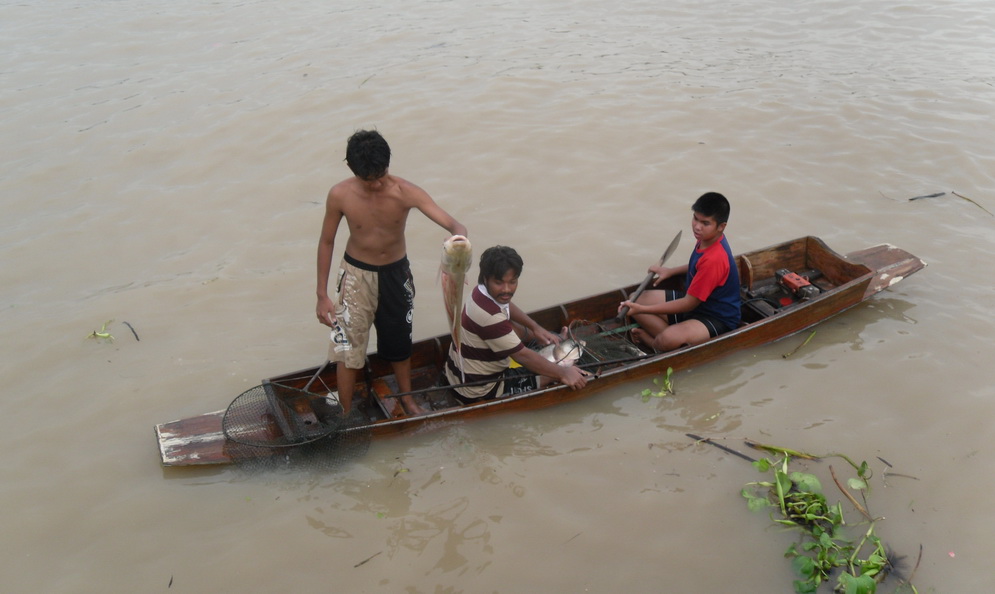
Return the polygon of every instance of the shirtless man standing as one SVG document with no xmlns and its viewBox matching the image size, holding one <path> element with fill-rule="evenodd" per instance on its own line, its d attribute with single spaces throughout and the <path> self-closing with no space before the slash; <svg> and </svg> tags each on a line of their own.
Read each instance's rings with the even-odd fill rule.
<svg viewBox="0 0 995 594">
<path fill-rule="evenodd" d="M 354 176 L 339 182 L 330 189 L 317 252 L 317 319 L 333 329 L 328 360 L 337 363 L 337 381 L 340 403 L 345 414 L 350 411 L 357 371 L 364 367 L 371 325 L 377 328 L 378 356 L 391 363 L 401 393 L 411 392 L 412 315 L 415 289 L 406 254 L 405 229 L 408 213 L 413 207 L 453 235 L 467 235 L 467 229 L 433 201 L 428 193 L 405 179 L 389 174 L 390 148 L 378 131 L 361 131 L 351 135 L 347 143 L 346 161 Z M 347 222 L 349 234 L 336 283 L 337 303 L 328 296 L 328 284 L 335 238 L 343 216 Z M 424 412 L 409 394 L 400 399 L 410 415 Z"/>
</svg>

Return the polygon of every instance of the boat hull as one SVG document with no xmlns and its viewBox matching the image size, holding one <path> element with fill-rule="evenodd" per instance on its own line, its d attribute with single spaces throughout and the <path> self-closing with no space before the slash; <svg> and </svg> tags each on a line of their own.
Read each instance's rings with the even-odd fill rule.
<svg viewBox="0 0 995 594">
<path fill-rule="evenodd" d="M 595 374 L 585 389 L 575 391 L 561 385 L 471 405 L 424 403 L 438 409 L 424 415 L 408 416 L 392 394 L 391 365 L 370 355 L 363 383 L 356 387 L 356 401 L 366 403 L 365 420 L 350 431 L 370 432 L 375 437 L 404 433 L 433 424 L 467 420 L 502 413 L 528 411 L 583 398 L 594 392 L 666 371 L 690 369 L 746 349 L 779 340 L 820 323 L 860 303 L 926 266 L 922 260 L 894 246 L 882 245 L 840 256 L 816 237 L 805 237 L 736 256 L 745 297 L 750 304 L 744 307 L 744 325 L 705 343 L 664 353 L 647 353 L 627 361 L 593 365 L 588 370 Z M 281 454 L 282 448 L 247 447 L 227 441 L 222 430 L 223 410 L 155 426 L 163 466 L 226 464 L 241 460 Z M 620 301 L 635 289 L 633 285 L 529 313 L 542 326 L 556 329 L 576 320 L 612 321 Z M 417 392 L 434 386 L 449 347 L 450 336 L 444 335 L 416 342 L 412 358 L 413 382 Z M 775 280 L 779 269 L 810 272 L 821 292 L 813 298 L 795 300 L 779 308 L 763 295 L 785 295 Z M 271 378 L 268 382 L 300 388 L 311 384 L 323 387 L 319 391 L 333 391 L 335 384 L 334 364 L 320 368 L 314 367 Z"/>
</svg>

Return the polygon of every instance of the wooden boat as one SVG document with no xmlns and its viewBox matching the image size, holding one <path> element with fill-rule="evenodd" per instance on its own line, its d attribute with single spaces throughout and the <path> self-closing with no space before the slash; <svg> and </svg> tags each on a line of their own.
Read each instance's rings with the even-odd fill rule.
<svg viewBox="0 0 995 594">
<path fill-rule="evenodd" d="M 858 304 L 926 266 L 922 260 L 891 245 L 880 245 L 841 256 L 826 246 L 819 238 L 807 236 L 737 256 L 743 300 L 743 322 L 739 328 L 701 344 L 663 353 L 647 352 L 627 341 L 623 331 L 612 337 L 628 356 L 606 358 L 588 348 L 580 363 L 595 375 L 584 390 L 575 391 L 558 384 L 530 392 L 467 405 L 459 404 L 448 389 L 434 389 L 451 342 L 448 334 L 416 342 L 412 358 L 413 395 L 430 413 L 414 416 L 406 414 L 399 401 L 390 365 L 371 354 L 355 389 L 353 414 L 360 420 L 344 431 L 364 431 L 373 437 L 400 433 L 433 423 L 469 419 L 492 414 L 535 409 L 588 396 L 595 391 L 672 369 L 684 370 L 750 347 L 765 344 L 804 330 Z M 247 446 L 228 438 L 222 428 L 225 409 L 155 426 L 163 466 L 224 464 L 254 458 L 285 454 L 287 447 Z M 296 422 L 314 416 L 327 397 L 336 395 L 336 375 L 333 363 L 263 380 L 269 398 L 275 398 L 266 431 L 293 442 L 293 426 L 277 409 L 296 411 Z M 622 324 L 615 319 L 619 302 L 634 290 L 635 285 L 530 312 L 530 316 L 545 328 L 556 329 L 584 320 L 586 328 L 599 330 L 598 335 L 609 335 Z M 817 288 L 801 295 L 789 289 L 783 278 L 788 271 L 807 279 Z M 275 401 L 290 393 L 307 397 L 288 399 L 280 406 Z M 680 279 L 668 279 L 668 283 L 679 287 Z"/>
</svg>

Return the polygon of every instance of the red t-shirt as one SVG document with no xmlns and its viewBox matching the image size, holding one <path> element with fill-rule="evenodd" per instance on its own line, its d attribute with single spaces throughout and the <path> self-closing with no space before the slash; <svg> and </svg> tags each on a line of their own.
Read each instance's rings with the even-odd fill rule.
<svg viewBox="0 0 995 594">
<path fill-rule="evenodd" d="M 686 293 L 698 299 L 704 303 L 715 289 L 725 283 L 728 278 L 730 269 L 728 255 L 721 244 L 722 236 L 720 236 L 713 244 L 702 252 L 695 248 L 696 252 L 700 254 L 696 266 L 696 270 L 687 289 Z"/>
</svg>

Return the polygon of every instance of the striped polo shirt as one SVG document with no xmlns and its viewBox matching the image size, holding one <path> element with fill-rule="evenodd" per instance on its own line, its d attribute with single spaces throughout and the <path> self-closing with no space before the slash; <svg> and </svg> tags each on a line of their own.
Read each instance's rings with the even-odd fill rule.
<svg viewBox="0 0 995 594">
<path fill-rule="evenodd" d="M 513 327 L 507 307 L 503 307 L 491 298 L 483 285 L 477 285 L 465 305 L 461 316 L 462 344 L 460 351 L 462 362 L 462 374 L 459 367 L 460 358 L 455 354 L 455 345 L 451 346 L 446 366 L 446 377 L 451 385 L 494 379 L 492 383 L 455 388 L 460 395 L 470 398 L 480 398 L 500 394 L 504 383 L 498 380 L 510 365 L 510 357 L 524 347 Z"/>
</svg>

